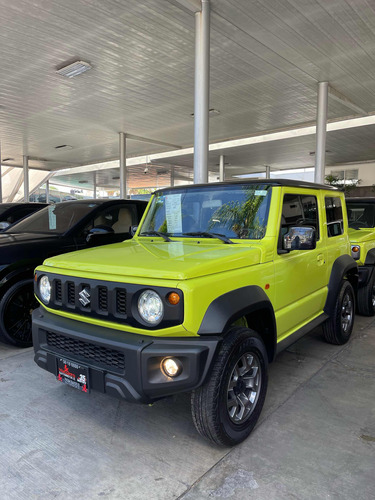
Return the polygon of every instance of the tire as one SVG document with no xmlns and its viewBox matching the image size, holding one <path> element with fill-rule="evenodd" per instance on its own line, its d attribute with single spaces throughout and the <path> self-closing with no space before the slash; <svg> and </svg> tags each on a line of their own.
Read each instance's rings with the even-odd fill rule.
<svg viewBox="0 0 375 500">
<path fill-rule="evenodd" d="M 260 415 L 266 395 L 268 380 L 268 363 L 266 349 L 262 340 L 256 332 L 244 327 L 232 327 L 223 340 L 213 366 L 209 380 L 203 385 L 192 392 L 191 401 L 192 416 L 197 431 L 205 438 L 216 444 L 223 446 L 231 446 L 239 443 L 246 439 L 253 429 Z M 252 383 L 252 387 L 246 387 L 246 380 Z M 247 401 L 247 409 L 240 401 Z"/>
<path fill-rule="evenodd" d="M 339 345 L 345 344 L 350 338 L 353 328 L 355 304 L 353 287 L 347 280 L 342 280 L 334 310 L 331 316 L 323 325 L 323 331 L 325 339 L 329 343 Z"/>
<path fill-rule="evenodd" d="M 374 316 L 375 312 L 375 273 L 373 272 L 368 284 L 358 289 L 358 305 L 357 303 L 358 314 L 365 316 Z"/>
<path fill-rule="evenodd" d="M 33 289 L 33 280 L 22 280 L 9 288 L 4 295 L 0 302 L 0 340 L 11 345 L 24 348 L 32 346 L 32 331 L 31 314 L 34 308 L 38 307 L 38 303 L 34 296 Z"/>
</svg>

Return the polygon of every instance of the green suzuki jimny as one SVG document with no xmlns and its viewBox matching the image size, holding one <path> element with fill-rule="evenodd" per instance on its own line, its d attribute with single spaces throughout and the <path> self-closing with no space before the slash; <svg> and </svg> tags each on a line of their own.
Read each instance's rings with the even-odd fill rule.
<svg viewBox="0 0 375 500">
<path fill-rule="evenodd" d="M 349 224 L 349 235 L 351 243 L 352 256 L 357 261 L 359 268 L 358 297 L 358 302 L 357 309 L 359 314 L 372 317 L 375 313 L 375 275 L 374 271 L 375 265 L 375 198 L 347 198 L 346 200 Z"/>
<path fill-rule="evenodd" d="M 301 181 L 257 180 L 184 186 L 159 190 L 153 196 L 133 240 L 49 258 L 35 272 L 35 293 L 41 305 L 33 314 L 33 338 L 36 364 L 56 376 L 58 380 L 84 392 L 95 390 L 130 401 L 148 403 L 180 392 L 191 391 L 191 407 L 195 426 L 202 436 L 220 445 L 234 445 L 248 436 L 259 418 L 267 391 L 267 366 L 277 354 L 317 325 L 322 324 L 325 339 L 334 345 L 347 342 L 352 332 L 358 274 L 357 264 L 351 255 L 344 195 L 332 188 Z"/>
</svg>

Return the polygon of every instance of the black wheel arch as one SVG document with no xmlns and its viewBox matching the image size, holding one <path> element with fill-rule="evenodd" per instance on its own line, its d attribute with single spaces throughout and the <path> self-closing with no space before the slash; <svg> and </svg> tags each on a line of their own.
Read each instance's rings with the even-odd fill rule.
<svg viewBox="0 0 375 500">
<path fill-rule="evenodd" d="M 255 285 L 251 285 L 233 290 L 218 297 L 210 304 L 204 316 L 198 331 L 198 335 L 225 335 L 231 325 L 241 318 L 246 318 L 248 327 L 257 332 L 261 337 L 266 347 L 269 362 L 273 361 L 276 354 L 277 336 L 275 316 L 271 302 L 262 288 Z"/>
<path fill-rule="evenodd" d="M 375 266 L 375 248 L 371 249 L 367 252 L 367 253 L 364 265 L 367 266 Z"/>
<path fill-rule="evenodd" d="M 342 279 L 347 279 L 353 287 L 356 297 L 358 286 L 358 267 L 356 261 L 351 256 L 347 255 L 342 255 L 336 259 L 332 267 L 331 273 L 328 285 L 328 292 L 326 302 L 324 308 L 324 312 L 330 316 L 334 311 L 337 297 L 339 292 Z"/>
<path fill-rule="evenodd" d="M 11 267 L 4 273 L 0 280 L 0 299 L 6 292 L 9 288 L 19 281 L 27 279 L 33 279 L 34 273 L 34 265 L 29 265 L 29 266 L 17 268 Z"/>
</svg>

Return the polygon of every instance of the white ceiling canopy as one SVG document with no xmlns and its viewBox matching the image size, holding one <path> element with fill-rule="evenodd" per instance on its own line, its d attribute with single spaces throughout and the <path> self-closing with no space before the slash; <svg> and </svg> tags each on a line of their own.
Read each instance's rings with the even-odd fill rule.
<svg viewBox="0 0 375 500">
<path fill-rule="evenodd" d="M 118 133 L 122 131 L 132 136 L 127 145 L 127 157 L 157 154 L 193 146 L 194 14 L 175 1 L 139 0 L 34 0 L 1 0 L 2 4 L 0 23 L 0 55 L 2 63 L 0 85 L 0 134 L 3 158 L 12 158 L 3 165 L 22 165 L 22 154 L 34 158 L 33 168 L 52 170 L 90 164 L 118 158 Z M 375 113 L 375 5 L 364 0 L 338 0 L 334 2 L 285 0 L 211 0 L 211 98 L 210 143 L 251 136 L 260 136 L 274 130 L 304 126 L 315 121 L 318 81 L 328 81 L 333 89 L 329 101 L 328 119 L 335 120 Z M 352 161 L 352 154 L 346 146 L 348 141 L 355 146 L 367 127 L 363 127 L 357 131 L 353 128 L 337 136 L 335 146 L 348 154 L 342 160 Z M 88 63 L 92 69 L 72 78 L 64 78 L 55 72 L 68 61 Z M 286 143 L 279 141 L 265 146 L 256 156 L 258 164 L 268 163 L 268 157 L 276 158 Z M 312 147 L 310 141 L 300 140 L 299 146 L 290 150 L 289 162 L 308 154 Z M 146 143 L 133 137 L 149 139 Z M 364 154 L 374 154 L 370 147 Z M 289 160 L 284 150 L 284 162 Z"/>
</svg>

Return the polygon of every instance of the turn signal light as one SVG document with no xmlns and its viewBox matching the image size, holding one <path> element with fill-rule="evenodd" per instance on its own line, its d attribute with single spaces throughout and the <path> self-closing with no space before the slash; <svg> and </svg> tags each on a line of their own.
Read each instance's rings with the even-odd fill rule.
<svg viewBox="0 0 375 500">
<path fill-rule="evenodd" d="M 358 246 L 353 246 L 352 249 L 353 252 L 357 253 L 360 249 L 360 247 Z"/>
<path fill-rule="evenodd" d="M 175 292 L 170 292 L 172 293 L 169 293 L 167 298 L 169 303 L 172 305 L 176 305 L 178 304 L 180 300 L 180 296 Z"/>
</svg>

